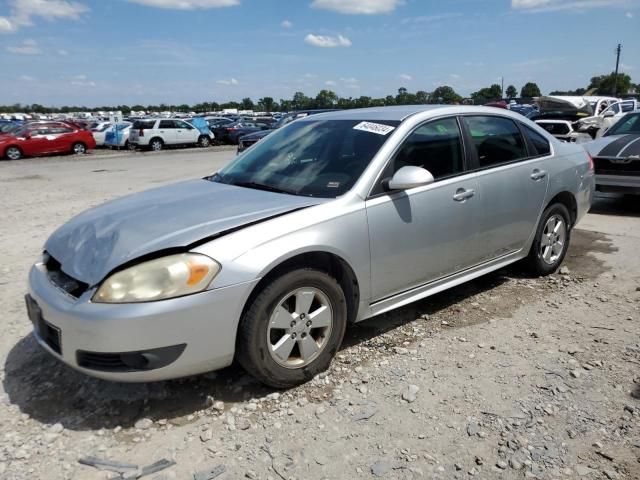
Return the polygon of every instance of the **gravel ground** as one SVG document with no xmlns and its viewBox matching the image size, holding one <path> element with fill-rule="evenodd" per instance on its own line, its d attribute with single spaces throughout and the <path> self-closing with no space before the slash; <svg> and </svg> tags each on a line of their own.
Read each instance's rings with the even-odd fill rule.
<svg viewBox="0 0 640 480">
<path fill-rule="evenodd" d="M 176 464 L 143 479 L 219 479 L 450 478 L 640 479 L 640 257 L 640 209 L 637 199 L 599 198 L 591 213 L 573 233 L 571 248 L 562 271 L 548 278 L 528 278 L 513 267 L 349 328 L 343 348 L 330 370 L 306 385 L 285 392 L 266 389 L 234 366 L 220 372 L 174 381 L 139 385 L 110 383 L 82 376 L 41 351 L 32 338 L 23 303 L 28 268 L 53 229 L 79 211 L 118 196 L 168 182 L 208 174 L 233 157 L 229 150 L 214 149 L 146 154 L 124 154 L 40 159 L 0 164 L 0 188 L 3 204 L 0 243 L 0 311 L 4 312 L 0 332 L 0 479 L 121 479 L 119 474 L 78 463 L 79 458 L 91 457 L 144 466 L 164 458 Z M 123 468 L 132 479 L 145 472 Z"/>
</svg>

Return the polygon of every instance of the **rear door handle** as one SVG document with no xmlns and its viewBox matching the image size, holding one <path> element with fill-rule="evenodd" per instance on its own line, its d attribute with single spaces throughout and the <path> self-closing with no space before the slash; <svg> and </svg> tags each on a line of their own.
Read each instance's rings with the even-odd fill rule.
<svg viewBox="0 0 640 480">
<path fill-rule="evenodd" d="M 458 202 L 463 202 L 468 199 L 474 196 L 475 194 L 475 190 L 471 189 L 466 190 L 462 188 L 459 189 L 455 191 L 457 192 L 453 195 L 453 199 Z"/>
<path fill-rule="evenodd" d="M 547 173 L 546 171 L 537 169 L 534 169 L 530 176 L 531 179 L 535 181 L 540 180 L 546 177 Z"/>
</svg>

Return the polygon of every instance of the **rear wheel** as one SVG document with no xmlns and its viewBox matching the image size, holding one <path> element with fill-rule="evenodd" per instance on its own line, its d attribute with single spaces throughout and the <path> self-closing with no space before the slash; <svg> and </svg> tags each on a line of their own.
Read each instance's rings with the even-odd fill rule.
<svg viewBox="0 0 640 480">
<path fill-rule="evenodd" d="M 5 152 L 6 157 L 10 160 L 18 160 L 22 158 L 22 154 L 21 150 L 17 147 L 12 146 L 12 147 L 7 148 Z"/>
<path fill-rule="evenodd" d="M 77 142 L 72 145 L 72 153 L 77 155 L 84 154 L 88 151 L 86 145 L 80 142 Z"/>
<path fill-rule="evenodd" d="M 298 269 L 287 273 L 269 283 L 253 300 L 244 314 L 240 324 L 237 358 L 241 365 L 252 375 L 267 385 L 278 388 L 288 388 L 305 382 L 327 369 L 341 344 L 345 332 L 347 315 L 345 296 L 337 281 L 326 273 L 310 269 Z"/>
<path fill-rule="evenodd" d="M 206 135 L 201 135 L 198 140 L 198 144 L 199 146 L 204 148 L 209 147 L 211 143 L 210 138 Z"/>
<path fill-rule="evenodd" d="M 158 151 L 162 150 L 163 146 L 163 141 L 159 138 L 154 138 L 149 142 L 149 146 L 152 151 Z"/>
<path fill-rule="evenodd" d="M 533 274 L 541 276 L 547 275 L 555 272 L 562 262 L 569 247 L 571 230 L 570 215 L 566 207 L 563 204 L 557 203 L 549 206 L 544 212 L 537 229 L 536 234 L 527 261 L 529 268 Z"/>
</svg>

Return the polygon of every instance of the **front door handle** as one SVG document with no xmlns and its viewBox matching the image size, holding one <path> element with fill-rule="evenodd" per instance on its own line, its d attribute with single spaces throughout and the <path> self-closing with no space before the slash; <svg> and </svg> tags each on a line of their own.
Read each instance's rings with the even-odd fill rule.
<svg viewBox="0 0 640 480">
<path fill-rule="evenodd" d="M 537 169 L 534 169 L 530 176 L 531 180 L 537 181 L 542 179 L 546 177 L 547 173 L 546 171 Z"/>
<path fill-rule="evenodd" d="M 468 199 L 474 196 L 475 194 L 475 190 L 471 189 L 466 190 L 462 188 L 459 189 L 455 191 L 457 192 L 453 195 L 453 199 L 458 202 L 463 202 Z"/>
</svg>

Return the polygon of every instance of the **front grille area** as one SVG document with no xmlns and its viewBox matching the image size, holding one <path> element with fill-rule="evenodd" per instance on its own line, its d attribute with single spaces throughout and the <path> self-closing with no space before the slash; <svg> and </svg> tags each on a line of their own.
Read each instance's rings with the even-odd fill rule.
<svg viewBox="0 0 640 480">
<path fill-rule="evenodd" d="M 85 292 L 89 287 L 89 285 L 73 278 L 62 271 L 60 263 L 53 257 L 47 254 L 48 258 L 45 264 L 48 278 L 53 284 L 73 297 L 77 298 Z"/>
<path fill-rule="evenodd" d="M 40 319 L 38 327 L 38 332 L 43 341 L 55 352 L 61 355 L 61 334 L 59 329 L 42 319 Z"/>
<path fill-rule="evenodd" d="M 618 159 L 600 158 L 594 158 L 595 168 L 595 173 L 603 175 L 621 175 L 640 176 L 640 160 L 632 159 L 628 160 L 623 158 Z"/>
</svg>

